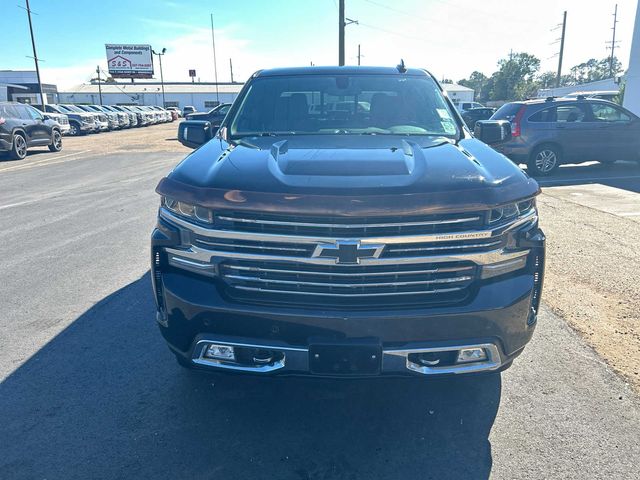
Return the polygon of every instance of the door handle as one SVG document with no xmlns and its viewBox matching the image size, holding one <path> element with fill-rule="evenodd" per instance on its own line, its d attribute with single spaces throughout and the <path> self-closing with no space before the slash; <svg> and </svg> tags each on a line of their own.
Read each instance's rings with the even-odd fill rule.
<svg viewBox="0 0 640 480">
<path fill-rule="evenodd" d="M 566 127 L 566 125 L 564 125 L 558 124 L 556 127 L 556 128 L 561 129 L 565 129 Z"/>
</svg>

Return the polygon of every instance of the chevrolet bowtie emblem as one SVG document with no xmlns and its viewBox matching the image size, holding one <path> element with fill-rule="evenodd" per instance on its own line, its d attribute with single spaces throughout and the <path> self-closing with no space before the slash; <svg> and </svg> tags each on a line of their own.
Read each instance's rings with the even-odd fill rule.
<svg viewBox="0 0 640 480">
<path fill-rule="evenodd" d="M 346 241 L 338 241 L 333 244 L 318 244 L 313 253 L 312 257 L 331 258 L 336 259 L 336 264 L 359 264 L 361 258 L 378 258 L 384 249 L 384 245 L 361 245 L 359 241 L 344 240 Z"/>
</svg>

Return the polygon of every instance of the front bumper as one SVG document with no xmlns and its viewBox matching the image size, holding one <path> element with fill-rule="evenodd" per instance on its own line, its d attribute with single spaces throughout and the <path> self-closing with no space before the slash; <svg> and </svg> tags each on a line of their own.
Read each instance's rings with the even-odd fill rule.
<svg viewBox="0 0 640 480">
<path fill-rule="evenodd" d="M 517 254 L 527 258 L 526 267 L 503 275 L 477 280 L 473 296 L 463 303 L 445 306 L 404 307 L 400 305 L 371 309 L 334 309 L 315 306 L 288 306 L 243 302 L 227 297 L 219 279 L 189 271 L 161 259 L 174 250 L 175 239 L 168 238 L 166 224 L 161 230 L 155 229 L 152 238 L 152 279 L 158 311 L 157 318 L 161 332 L 172 351 L 185 362 L 197 368 L 276 375 L 317 375 L 310 367 L 310 348 L 316 341 L 340 343 L 354 339 L 368 338 L 380 346 L 381 360 L 378 375 L 440 375 L 494 371 L 507 367 L 521 352 L 533 334 L 540 300 L 544 268 L 544 234 L 534 225 L 523 236 Z M 208 343 L 245 346 L 278 352 L 277 360 L 271 365 L 235 365 L 211 361 L 203 358 L 203 346 Z M 485 350 L 488 359 L 478 363 L 429 368 L 415 368 L 407 358 L 415 352 L 451 351 L 479 346 Z M 490 264 L 514 253 L 500 251 L 485 257 Z"/>
<path fill-rule="evenodd" d="M 372 338 L 381 345 L 382 355 L 381 375 L 407 375 L 468 373 L 499 369 L 509 364 L 522 350 L 533 334 L 536 322 L 533 301 L 535 284 L 532 272 L 525 272 L 483 285 L 469 304 L 447 308 L 393 309 L 369 311 L 323 310 L 316 307 L 305 309 L 235 303 L 223 297 L 210 279 L 174 271 L 163 273 L 154 270 L 156 293 L 160 295 L 162 304 L 157 316 L 161 332 L 173 352 L 199 368 L 278 374 L 312 375 L 309 365 L 309 346 L 316 340 L 341 342 L 346 339 Z M 202 360 L 202 346 L 206 342 L 220 344 L 253 345 L 258 348 L 283 352 L 286 359 L 282 367 L 257 371 L 251 368 L 239 369 Z M 421 350 L 453 350 L 480 345 L 487 347 L 491 361 L 480 365 L 463 365 L 458 368 L 417 371 L 409 367 L 406 356 L 411 352 Z"/>
</svg>

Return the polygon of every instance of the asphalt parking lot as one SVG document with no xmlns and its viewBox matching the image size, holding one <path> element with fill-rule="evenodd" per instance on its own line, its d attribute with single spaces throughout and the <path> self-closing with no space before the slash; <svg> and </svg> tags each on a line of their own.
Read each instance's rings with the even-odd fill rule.
<svg viewBox="0 0 640 480">
<path fill-rule="evenodd" d="M 154 188 L 158 180 L 189 151 L 175 141 L 176 123 L 142 129 L 66 139 L 62 153 L 34 153 L 21 162 L 0 161 L 0 306 L 0 479 L 241 478 L 314 479 L 451 478 L 638 478 L 640 453 L 640 403 L 633 378 L 633 363 L 624 363 L 620 345 L 633 357 L 638 347 L 637 336 L 613 332 L 637 325 L 637 281 L 630 277 L 638 262 L 636 229 L 640 228 L 640 167 L 635 164 L 568 166 L 542 183 L 541 212 L 550 250 L 544 306 L 533 342 L 511 368 L 500 375 L 439 381 L 411 380 L 339 381 L 286 379 L 267 380 L 190 374 L 177 366 L 156 329 L 148 270 L 148 241 L 158 201 Z M 620 323 L 605 331 L 606 317 Z M 585 235 L 593 242 L 575 247 Z M 597 340 L 608 334 L 611 342 Z"/>
</svg>

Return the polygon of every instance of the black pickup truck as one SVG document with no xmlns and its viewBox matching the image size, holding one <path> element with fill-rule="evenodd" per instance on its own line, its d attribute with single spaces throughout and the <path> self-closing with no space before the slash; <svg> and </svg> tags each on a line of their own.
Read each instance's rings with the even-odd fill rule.
<svg viewBox="0 0 640 480">
<path fill-rule="evenodd" d="M 536 324 L 543 280 L 545 239 L 539 227 L 535 200 L 540 187 L 511 161 L 485 144 L 509 138 L 509 122 L 481 122 L 475 139 L 430 72 L 396 67 L 317 67 L 262 70 L 251 76 L 216 133 L 207 121 L 184 121 L 178 135 L 184 145 L 198 147 L 156 186 L 162 201 L 151 245 L 151 268 L 159 328 L 179 363 L 190 368 L 269 375 L 302 375 L 346 377 L 422 375 L 427 376 L 501 371 L 509 366 L 530 340 Z"/>
</svg>

